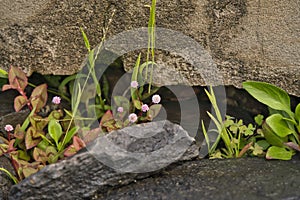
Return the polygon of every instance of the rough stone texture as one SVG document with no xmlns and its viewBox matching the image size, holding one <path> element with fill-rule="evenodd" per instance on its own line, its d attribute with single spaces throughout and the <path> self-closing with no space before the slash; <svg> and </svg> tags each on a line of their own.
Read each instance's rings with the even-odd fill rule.
<svg viewBox="0 0 300 200">
<path fill-rule="evenodd" d="M 5 172 L 1 171 L 0 172 L 0 198 L 1 200 L 5 200 L 8 199 L 9 191 L 13 184 L 13 182 Z M 15 172 L 13 167 L 9 159 L 10 158 L 4 157 L 6 156 L 1 156 L 0 159 L 0 167 L 1 167 L 7 170 L 14 175 L 15 175 Z M 0 142 L 1 144 L 1 139 Z"/>
<path fill-rule="evenodd" d="M 14 200 L 21 199 L 52 199 L 56 198 L 71 199 L 79 199 L 90 198 L 97 192 L 104 192 L 109 186 L 124 185 L 139 179 L 147 177 L 160 171 L 168 164 L 185 160 L 190 160 L 198 156 L 199 151 L 193 139 L 179 126 L 166 121 L 159 121 L 125 128 L 119 131 L 112 132 L 106 136 L 99 138 L 86 148 L 90 151 L 85 151 L 75 155 L 69 159 L 47 166 L 39 172 L 27 178 L 17 185 L 12 187 L 9 198 Z M 147 162 L 139 166 L 154 166 L 151 171 L 147 171 L 141 172 L 137 161 L 138 157 L 129 159 L 128 154 L 137 155 L 145 153 L 145 159 L 141 158 L 140 163 Z M 122 169 L 117 169 L 116 165 L 121 165 L 125 168 L 130 166 L 133 170 L 129 173 L 125 173 Z M 120 151 L 111 153 L 115 146 L 120 147 Z M 141 137 L 145 131 L 149 137 L 146 138 Z M 102 141 L 108 142 L 110 146 L 105 145 Z M 114 170 L 108 166 L 115 166 Z M 155 157 L 161 153 L 161 157 Z M 98 160 L 100 158 L 105 165 Z M 123 154 L 124 148 L 127 153 Z M 134 173 L 135 171 L 142 173 Z"/>
<path fill-rule="evenodd" d="M 300 62 L 299 43 L 299 4 L 297 0 L 233 0 L 215 0 L 209 1 L 187 0 L 157 1 L 157 26 L 179 31 L 193 38 L 207 50 L 217 65 L 223 77 L 224 83 L 230 85 L 241 86 L 241 82 L 247 80 L 255 80 L 266 81 L 277 85 L 285 89 L 291 94 L 300 96 L 299 77 Z M 4 6 L 0 6 L 0 58 L 0 65 L 6 69 L 11 65 L 20 66 L 29 74 L 34 71 L 47 74 L 71 74 L 79 70 L 86 53 L 79 28 L 84 27 L 93 47 L 99 42 L 102 35 L 102 29 L 107 23 L 114 8 L 116 11 L 115 16 L 108 32 L 108 38 L 125 30 L 147 26 L 149 8 L 143 6 L 151 1 L 145 0 L 136 1 L 130 0 L 126 1 L 112 0 L 99 1 L 95 0 L 82 1 L 78 0 L 38 0 L 33 4 L 29 1 L 18 1 L 18 3 L 9 3 L 5 0 L 1 2 Z M 172 68 L 179 69 L 192 85 L 206 84 L 200 79 L 200 74 L 196 71 L 174 52 L 167 52 L 167 56 L 157 55 L 159 64 Z M 131 66 L 129 61 L 127 67 Z"/>
<path fill-rule="evenodd" d="M 251 200 L 268 200 L 272 199 L 289 200 L 295 200 L 300 199 L 300 192 L 299 187 L 300 181 L 300 171 L 299 166 L 300 162 L 299 157 L 292 161 L 267 161 L 262 158 L 249 158 L 218 160 L 210 160 L 206 159 L 186 162 L 179 166 L 172 167 L 159 174 L 122 187 L 111 187 L 108 192 L 96 194 L 93 199 L 117 200 L 116 199 L 124 200 L 141 199 L 168 199 L 181 200 L 185 199 L 192 200 L 197 200 L 201 199 L 206 200 L 229 200 L 227 199 L 238 200 L 244 199 Z"/>
</svg>

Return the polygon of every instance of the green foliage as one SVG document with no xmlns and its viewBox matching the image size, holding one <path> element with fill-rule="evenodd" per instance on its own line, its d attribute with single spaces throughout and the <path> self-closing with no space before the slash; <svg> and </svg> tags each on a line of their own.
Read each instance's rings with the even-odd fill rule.
<svg viewBox="0 0 300 200">
<path fill-rule="evenodd" d="M 233 118 L 227 115 L 224 121 L 222 117 L 219 109 L 217 103 L 215 95 L 211 86 L 209 93 L 206 89 L 205 91 L 211 103 L 215 113 L 215 115 L 208 112 L 208 114 L 215 124 L 217 128 L 216 130 L 211 130 L 207 131 L 202 120 L 202 128 L 208 148 L 209 157 L 212 159 L 215 158 L 236 158 L 241 157 L 246 155 L 255 156 L 261 156 L 265 155 L 265 147 L 270 145 L 263 139 L 259 127 L 263 118 L 262 114 L 255 117 L 256 121 L 256 125 L 251 124 L 245 125 L 242 120 L 238 120 Z M 214 143 L 210 147 L 210 140 L 209 134 L 214 131 L 218 136 Z M 224 147 L 220 145 L 221 141 L 224 143 Z"/>
<path fill-rule="evenodd" d="M 266 158 L 269 159 L 275 159 L 290 160 L 295 150 L 299 151 L 299 147 L 300 141 L 299 142 L 300 126 L 300 104 L 298 104 L 294 112 L 291 110 L 290 99 L 288 94 L 283 90 L 273 85 L 267 83 L 261 82 L 248 81 L 243 83 L 243 86 L 247 92 L 255 98 L 262 103 L 266 105 L 270 108 L 270 114 L 262 125 L 263 129 L 262 130 L 265 137 L 268 143 L 272 145 L 268 150 Z"/>
<path fill-rule="evenodd" d="M 47 90 L 47 85 L 43 84 L 35 87 L 28 99 L 24 91 L 28 84 L 27 78 L 24 72 L 17 68 L 12 67 L 9 72 L 9 84 L 3 86 L 3 90 L 12 89 L 19 91 L 20 95 L 15 98 L 14 103 L 15 110 L 18 112 L 20 110 L 26 105 L 32 110 L 22 125 L 17 125 L 13 133 L 8 132 L 8 137 L 6 138 L 0 137 L 4 144 L 0 144 L 0 156 L 5 154 L 9 156 L 16 171 L 17 178 L 15 178 L 4 170 L 0 169 L 8 174 L 14 181 L 16 183 L 43 168 L 46 164 L 50 164 L 65 156 L 74 155 L 69 152 L 64 153 L 72 147 L 76 147 L 74 153 L 75 153 L 86 144 L 79 138 L 75 135 L 79 132 L 79 127 L 74 127 L 67 115 L 57 107 L 46 117 L 38 116 L 39 111 L 45 106 L 48 97 Z M 71 128 L 69 131 L 64 128 L 66 121 Z M 72 114 L 68 110 L 67 114 Z M 73 138 L 73 143 L 70 142 Z"/>
</svg>

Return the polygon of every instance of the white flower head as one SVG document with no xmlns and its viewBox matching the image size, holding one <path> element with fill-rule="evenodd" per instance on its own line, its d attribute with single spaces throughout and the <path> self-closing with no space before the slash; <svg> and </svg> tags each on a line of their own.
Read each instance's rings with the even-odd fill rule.
<svg viewBox="0 0 300 200">
<path fill-rule="evenodd" d="M 117 110 L 117 112 L 122 113 L 124 110 L 124 108 L 122 107 L 118 107 Z"/>
<path fill-rule="evenodd" d="M 136 122 L 138 118 L 136 114 L 135 113 L 131 113 L 128 117 L 129 121 L 132 123 Z"/>
<path fill-rule="evenodd" d="M 59 96 L 55 96 L 54 98 L 53 96 L 52 103 L 53 103 L 57 105 L 61 103 L 61 98 Z"/>
<path fill-rule="evenodd" d="M 10 132 L 14 130 L 13 126 L 9 124 L 7 124 L 8 125 L 5 125 L 4 129 L 6 130 L 4 131 Z"/>
<path fill-rule="evenodd" d="M 136 89 L 136 87 L 137 89 L 139 85 L 137 81 L 132 81 L 131 83 L 131 87 Z"/>
<path fill-rule="evenodd" d="M 147 112 L 149 110 L 149 106 L 147 104 L 143 104 L 141 107 L 141 109 L 143 112 Z"/>
<path fill-rule="evenodd" d="M 152 98 L 152 102 L 156 104 L 157 104 L 161 101 L 161 97 L 160 96 L 156 94 L 157 95 L 153 95 Z"/>
</svg>

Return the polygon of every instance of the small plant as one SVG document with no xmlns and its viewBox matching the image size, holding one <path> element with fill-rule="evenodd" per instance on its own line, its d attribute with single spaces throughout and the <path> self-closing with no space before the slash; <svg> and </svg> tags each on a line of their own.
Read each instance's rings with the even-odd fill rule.
<svg viewBox="0 0 300 200">
<path fill-rule="evenodd" d="M 295 150 L 300 151 L 299 145 L 300 143 L 299 135 L 300 133 L 300 102 L 296 107 L 295 112 L 291 111 L 290 99 L 289 95 L 283 90 L 273 85 L 262 82 L 248 81 L 243 83 L 244 89 L 251 95 L 260 102 L 268 106 L 269 108 L 270 114 L 262 124 L 262 130 L 263 134 L 267 141 L 271 146 L 268 148 L 266 156 L 267 159 L 273 159 L 290 160 L 295 153 Z"/>
<path fill-rule="evenodd" d="M 202 128 L 208 148 L 208 153 L 210 158 L 238 158 L 246 155 L 253 156 L 264 156 L 266 148 L 270 145 L 264 139 L 261 131 L 260 126 L 261 128 L 263 116 L 261 115 L 256 116 L 255 119 L 256 125 L 251 124 L 245 125 L 242 120 L 237 120 L 232 117 L 228 116 L 224 119 L 222 118 L 221 113 L 218 107 L 216 99 L 212 87 L 210 87 L 210 93 L 206 89 L 205 91 L 211 103 L 215 113 L 215 116 L 209 112 L 207 112 L 209 116 L 213 121 L 217 129 L 207 131 L 202 120 Z M 211 144 L 209 135 L 211 132 L 215 132 L 217 136 L 216 140 Z M 223 142 L 224 147 L 219 145 Z"/>
<path fill-rule="evenodd" d="M 7 138 L 1 137 L 0 138 L 4 143 L 0 145 L 0 156 L 5 154 L 9 156 L 18 178 L 14 178 L 14 183 L 17 180 L 21 180 L 36 172 L 42 168 L 47 164 L 54 163 L 59 159 L 73 154 L 81 148 L 85 146 L 84 142 L 79 138 L 76 135 L 80 128 L 72 125 L 71 129 L 67 131 L 70 121 L 70 112 L 66 110 L 64 111 L 55 106 L 55 109 L 46 117 L 39 116 L 39 112 L 46 104 L 48 95 L 47 92 L 47 85 L 45 84 L 38 86 L 33 90 L 29 98 L 27 96 L 25 92 L 28 83 L 26 75 L 19 69 L 15 67 L 11 67 L 8 74 L 9 80 L 9 84 L 3 86 L 2 90 L 15 89 L 21 94 L 14 99 L 14 107 L 17 113 L 19 111 L 26 105 L 31 111 L 27 118 L 22 125 L 18 124 L 15 128 L 8 124 L 4 127 L 7 133 Z M 56 105 L 60 104 L 61 99 L 56 95 L 52 100 L 52 104 Z M 6 172 L 8 170 L 1 170 L 7 173 L 12 178 L 12 174 Z M 73 140 L 72 144 L 69 143 Z"/>
<path fill-rule="evenodd" d="M 107 88 L 107 86 L 100 87 L 100 85 L 95 74 L 95 62 L 99 53 L 91 49 L 89 41 L 82 28 L 81 29 L 84 41 L 89 54 L 87 66 L 88 66 L 88 74 L 83 77 L 83 84 L 82 89 L 79 85 L 75 87 L 77 99 L 75 97 L 73 101 L 73 113 L 76 113 L 80 104 L 80 100 L 85 102 L 86 112 L 92 113 L 95 107 L 96 109 L 96 116 L 100 121 L 100 127 L 102 131 L 107 132 L 125 127 L 131 124 L 152 121 L 158 114 L 161 108 L 160 101 L 160 96 L 154 94 L 159 88 L 154 87 L 152 84 L 153 68 L 155 64 L 154 60 L 155 52 L 155 18 L 156 0 L 152 0 L 152 3 L 150 7 L 150 15 L 148 25 L 148 48 L 146 58 L 146 62 L 140 65 L 141 59 L 141 53 L 138 57 L 134 68 L 133 69 L 130 86 L 123 96 L 114 96 L 113 100 L 115 104 L 113 108 L 105 104 L 106 100 L 102 96 L 102 89 Z M 99 51 L 102 45 L 107 29 L 106 27 L 104 34 L 104 36 L 98 48 Z M 89 97 L 93 98 L 96 96 L 95 103 L 91 105 Z M 144 103 L 152 96 L 153 100 L 148 104 Z M 129 90 L 131 98 L 129 99 L 125 97 Z M 92 82 L 94 84 L 88 86 L 88 82 Z M 89 132 L 83 134 L 86 135 L 90 135 Z M 150 77 L 148 71 L 150 66 Z M 94 87 L 93 85 L 96 85 L 96 92 Z M 89 94 L 84 95 L 84 91 Z M 90 76 L 93 81 L 90 81 Z M 152 61 L 149 61 L 150 57 Z"/>
</svg>

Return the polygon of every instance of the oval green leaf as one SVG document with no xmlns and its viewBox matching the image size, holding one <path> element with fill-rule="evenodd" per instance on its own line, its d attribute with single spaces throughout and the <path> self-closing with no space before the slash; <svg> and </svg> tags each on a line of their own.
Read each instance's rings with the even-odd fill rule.
<svg viewBox="0 0 300 200">
<path fill-rule="evenodd" d="M 55 142 L 58 147 L 58 142 L 62 134 L 62 128 L 60 124 L 54 119 L 51 119 L 49 122 L 48 126 L 48 130 L 49 134 L 51 137 Z"/>
<path fill-rule="evenodd" d="M 290 129 L 288 126 L 288 125 L 284 119 L 283 121 L 283 116 L 279 114 L 274 114 L 270 116 L 266 119 L 266 122 L 273 131 L 280 137 L 286 137 L 286 136 L 294 133 L 295 131 Z"/>
<path fill-rule="evenodd" d="M 294 152 L 286 150 L 284 147 L 281 147 L 273 146 L 269 148 L 266 155 L 266 159 L 273 159 L 286 160 L 290 160 L 292 158 L 293 154 L 293 153 Z"/>
<path fill-rule="evenodd" d="M 251 95 L 256 99 L 262 103 L 274 109 L 278 110 L 282 110 L 288 113 L 291 113 L 290 106 L 290 99 L 288 94 L 283 90 L 275 86 L 268 83 L 262 82 L 248 81 L 243 83 L 243 88 Z"/>
</svg>

